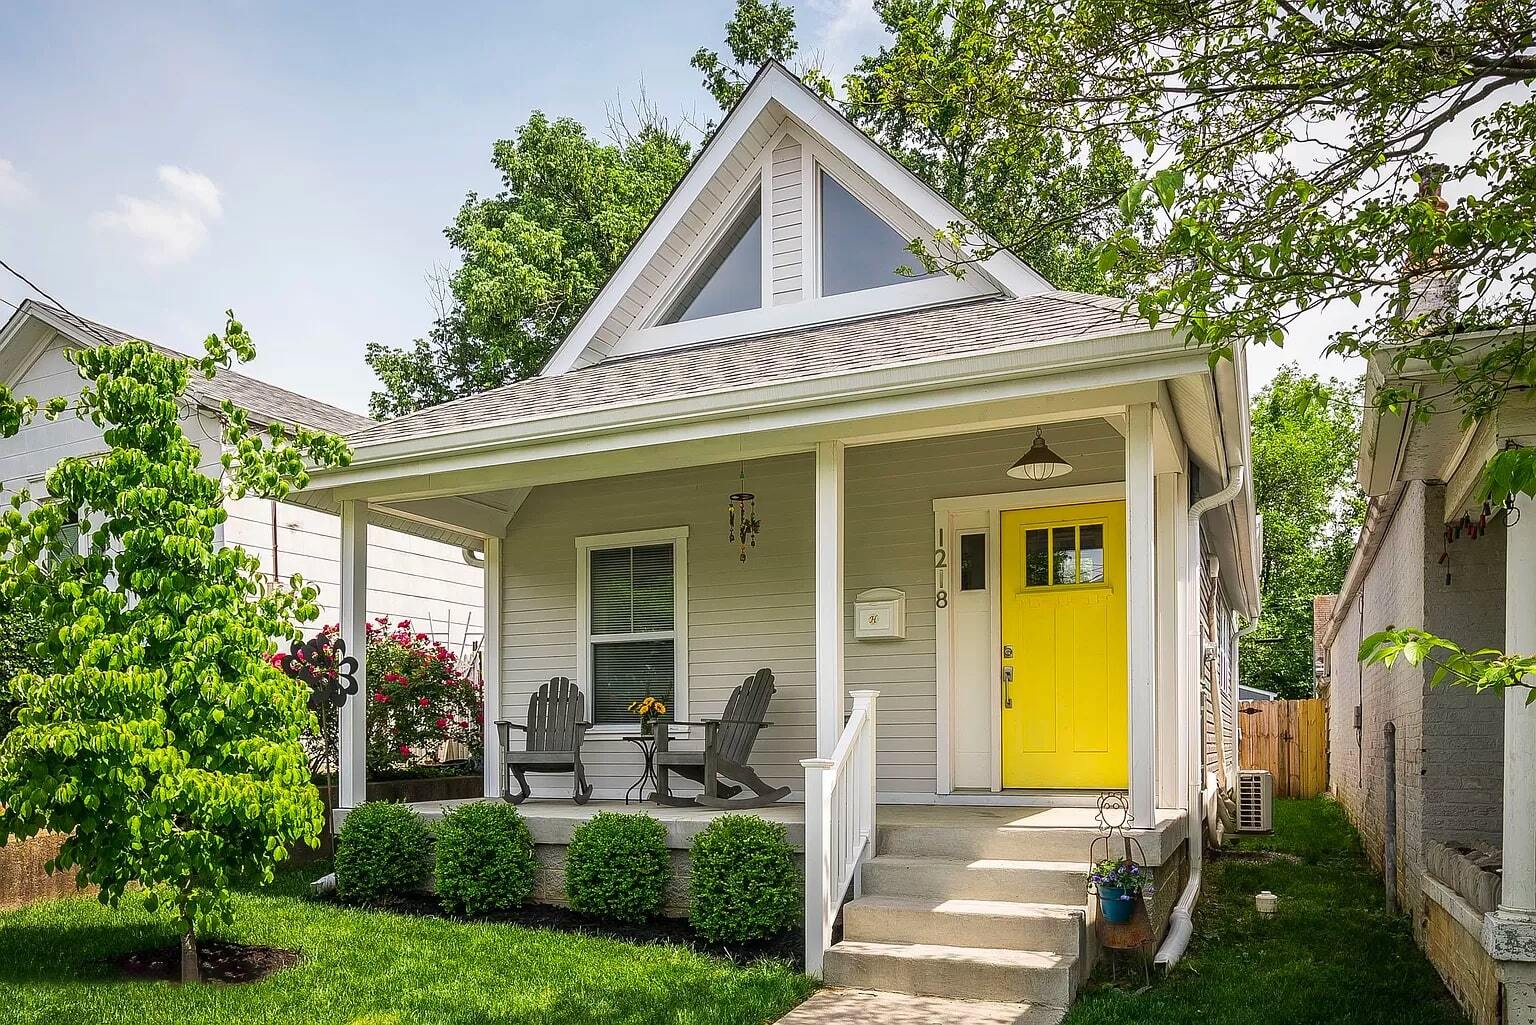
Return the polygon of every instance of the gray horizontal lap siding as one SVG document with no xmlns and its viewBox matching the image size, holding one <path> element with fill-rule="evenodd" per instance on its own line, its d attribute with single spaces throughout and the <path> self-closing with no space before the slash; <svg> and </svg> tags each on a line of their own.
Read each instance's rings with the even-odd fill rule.
<svg viewBox="0 0 1536 1025">
<path fill-rule="evenodd" d="M 813 756 L 815 730 L 813 496 L 813 458 L 799 455 L 747 463 L 746 489 L 756 494 L 763 533 L 743 564 L 726 537 L 726 497 L 739 488 L 740 465 L 719 465 L 536 488 L 522 507 L 504 545 L 502 688 L 503 714 L 521 722 L 530 693 L 553 675 L 577 675 L 576 537 L 684 525 L 688 526 L 689 652 L 688 717 L 719 715 L 732 689 L 761 665 L 773 669 L 778 688 L 752 762 L 770 782 L 802 792 L 801 759 Z M 936 792 L 936 673 L 933 499 L 1027 489 L 1004 472 L 1028 446 L 1034 432 L 1018 430 L 850 449 L 846 464 L 845 661 L 847 688 L 880 690 L 879 778 L 882 797 L 925 800 Z M 1123 442 L 1107 424 L 1097 421 L 1051 428 L 1050 443 L 1076 464 L 1067 485 L 1123 480 Z M 907 638 L 898 641 L 866 642 L 851 638 L 852 598 L 861 591 L 879 585 L 899 588 L 907 593 Z M 637 753 L 619 740 L 593 738 L 586 751 L 589 776 L 603 796 L 621 796 L 641 770 Z M 569 781 L 554 778 L 536 787 L 540 797 L 568 792 Z"/>
</svg>

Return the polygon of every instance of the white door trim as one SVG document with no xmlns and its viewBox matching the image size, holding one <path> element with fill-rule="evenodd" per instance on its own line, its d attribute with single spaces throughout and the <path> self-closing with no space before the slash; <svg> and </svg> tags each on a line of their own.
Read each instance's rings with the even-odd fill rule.
<svg viewBox="0 0 1536 1025">
<path fill-rule="evenodd" d="M 1075 505 L 1125 500 L 1126 490 L 1123 481 L 934 499 L 934 521 L 936 590 L 958 589 L 956 534 L 977 532 L 976 525 L 955 526 L 956 514 L 983 513 L 987 514 L 988 580 L 992 582 L 989 618 L 989 639 L 994 658 L 990 658 L 990 690 L 992 765 L 991 793 L 1002 792 L 1001 733 L 1001 688 L 999 648 L 1001 632 L 1000 522 L 1003 511 Z M 954 653 L 951 642 L 954 604 L 951 600 L 945 609 L 936 609 L 936 667 L 937 791 L 940 796 L 954 793 Z M 938 566 L 941 551 L 944 565 Z"/>
</svg>

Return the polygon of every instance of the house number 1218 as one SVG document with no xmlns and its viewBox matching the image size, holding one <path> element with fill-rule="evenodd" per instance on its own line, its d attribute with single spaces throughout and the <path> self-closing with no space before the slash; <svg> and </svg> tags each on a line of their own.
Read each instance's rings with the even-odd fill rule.
<svg viewBox="0 0 1536 1025">
<path fill-rule="evenodd" d="M 939 537 L 939 545 L 935 550 L 936 588 L 935 604 L 938 609 L 946 609 L 948 604 L 947 585 L 947 556 L 943 541 L 943 534 L 941 530 Z"/>
</svg>

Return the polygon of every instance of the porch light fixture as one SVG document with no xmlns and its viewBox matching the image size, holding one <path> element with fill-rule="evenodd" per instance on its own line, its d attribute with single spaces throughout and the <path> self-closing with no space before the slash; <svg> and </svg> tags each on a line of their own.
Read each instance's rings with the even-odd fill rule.
<svg viewBox="0 0 1536 1025">
<path fill-rule="evenodd" d="M 1048 447 L 1043 438 L 1043 431 L 1037 428 L 1037 435 L 1030 449 L 1007 471 L 1007 475 L 1014 478 L 1035 481 L 1042 481 L 1065 475 L 1071 472 L 1073 468 L 1071 464 Z"/>
</svg>

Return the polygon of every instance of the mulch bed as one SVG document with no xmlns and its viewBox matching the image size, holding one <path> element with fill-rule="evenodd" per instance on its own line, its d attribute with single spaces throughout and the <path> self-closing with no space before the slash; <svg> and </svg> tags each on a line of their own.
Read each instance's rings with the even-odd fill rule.
<svg viewBox="0 0 1536 1025">
<path fill-rule="evenodd" d="M 804 970 L 803 940 L 799 931 L 789 931 L 767 940 L 742 944 L 726 944 L 711 942 L 698 935 L 685 919 L 659 918 L 640 924 L 626 924 L 582 914 L 565 907 L 543 904 L 530 904 L 514 910 L 475 916 L 465 915 L 445 910 L 434 894 L 421 894 L 370 907 L 402 914 L 474 923 L 498 923 L 536 929 L 545 929 L 605 938 L 638 945 L 676 945 L 743 965 L 763 960 L 775 960 L 788 964 L 799 972 Z M 310 899 L 332 903 L 349 904 L 332 893 Z"/>
<path fill-rule="evenodd" d="M 202 939 L 199 943 L 199 958 L 203 981 L 239 984 L 259 981 L 274 973 L 297 964 L 303 957 L 298 951 Z M 113 959 L 111 963 L 126 977 L 141 980 L 180 981 L 180 946 L 174 943 L 156 949 L 131 952 Z"/>
</svg>

